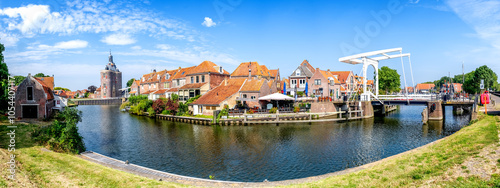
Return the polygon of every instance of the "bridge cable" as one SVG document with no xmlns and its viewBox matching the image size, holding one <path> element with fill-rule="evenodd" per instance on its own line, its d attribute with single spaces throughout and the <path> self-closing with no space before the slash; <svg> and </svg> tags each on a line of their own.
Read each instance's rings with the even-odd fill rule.
<svg viewBox="0 0 500 188">
<path fill-rule="evenodd" d="M 410 66 L 411 75 L 412 81 L 412 87 L 415 95 L 415 88 L 414 79 L 412 71 L 411 56 L 412 55 L 408 55 L 409 62 Z"/>
<path fill-rule="evenodd" d="M 402 54 L 402 50 L 400 50 L 400 55 L 402 66 L 404 81 L 405 85 L 404 89 L 406 93 L 406 97 L 408 101 L 408 94 L 406 81 L 406 77 L 404 67 Z"/>
</svg>

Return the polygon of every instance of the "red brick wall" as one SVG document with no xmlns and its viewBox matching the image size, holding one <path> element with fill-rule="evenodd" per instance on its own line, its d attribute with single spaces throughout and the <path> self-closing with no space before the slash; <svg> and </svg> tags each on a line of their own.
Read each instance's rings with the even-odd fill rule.
<svg viewBox="0 0 500 188">
<path fill-rule="evenodd" d="M 229 78 L 229 75 L 215 74 L 210 74 L 210 80 L 209 78 L 211 87 L 210 89 L 213 89 L 213 87 L 220 85 L 221 82 L 226 78 L 230 79 Z M 204 81 L 208 82 L 208 76 L 206 76 L 206 80 Z"/>
<path fill-rule="evenodd" d="M 19 85 L 16 91 L 15 100 L 15 109 L 16 117 L 22 117 L 22 105 L 38 105 L 38 119 L 42 119 L 52 114 L 52 108 L 54 105 L 54 100 L 47 101 L 45 96 L 45 92 L 41 84 L 37 82 L 34 78 L 28 77 Z M 27 101 L 27 87 L 29 86 L 33 87 L 33 101 Z"/>
</svg>

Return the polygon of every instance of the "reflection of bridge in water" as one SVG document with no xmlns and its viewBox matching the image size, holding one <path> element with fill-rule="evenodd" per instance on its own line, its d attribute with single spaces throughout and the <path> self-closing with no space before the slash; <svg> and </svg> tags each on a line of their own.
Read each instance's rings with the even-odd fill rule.
<svg viewBox="0 0 500 188">
<path fill-rule="evenodd" d="M 368 117 L 373 116 L 373 108 L 379 108 L 385 115 L 385 105 L 422 105 L 426 106 L 423 113 L 422 112 L 424 123 L 428 120 L 442 120 L 444 117 L 444 112 L 445 106 L 453 106 L 453 111 L 471 111 L 474 107 L 474 101 L 467 98 L 453 98 L 445 95 L 431 94 L 408 94 L 403 57 L 408 57 L 412 83 L 414 88 L 413 74 L 411 67 L 410 53 L 402 54 L 402 48 L 394 48 L 392 49 L 382 50 L 358 54 L 339 58 L 340 62 L 356 65 L 357 64 L 364 64 L 362 69 L 363 75 L 362 86 L 363 92 L 359 95 L 360 101 L 359 106 L 363 111 L 363 116 Z M 404 83 L 404 87 L 403 94 L 399 95 L 379 95 L 379 77 L 378 73 L 379 61 L 386 60 L 400 57 L 401 61 Z M 367 89 L 367 70 L 370 65 L 375 69 L 375 84 L 374 93 L 373 93 Z M 351 91 L 351 95 L 356 92 Z M 349 98 L 358 98 L 350 96 Z"/>
</svg>

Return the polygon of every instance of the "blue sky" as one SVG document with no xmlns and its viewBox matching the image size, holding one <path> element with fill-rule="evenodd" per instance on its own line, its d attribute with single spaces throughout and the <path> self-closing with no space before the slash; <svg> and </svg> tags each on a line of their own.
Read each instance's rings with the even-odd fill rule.
<svg viewBox="0 0 500 188">
<path fill-rule="evenodd" d="M 129 78 L 137 78 L 153 69 L 171 69 L 196 65 L 205 60 L 221 65 L 231 73 L 241 62 L 256 61 L 273 69 L 279 68 L 282 77 L 287 76 L 306 58 L 315 67 L 333 70 L 352 70 L 356 75 L 361 73 L 361 65 L 352 65 L 339 62 L 339 58 L 353 53 L 401 47 L 405 53 L 411 53 L 412 66 L 415 83 L 435 80 L 449 74 L 461 74 L 463 61 L 466 73 L 485 64 L 500 74 L 500 2 L 483 0 L 404 0 L 374 1 L 284 1 L 213 0 L 205 1 L 186 0 L 180 1 L 114 1 L 82 1 L 68 2 L 61 0 L 35 1 L 9 1 L 1 0 L 0 5 L 0 42 L 6 46 L 5 60 L 12 75 L 34 74 L 40 72 L 55 76 L 55 85 L 75 90 L 86 88 L 90 85 L 99 85 L 99 70 L 104 69 L 110 49 L 118 68 L 122 71 L 124 84 Z M 395 67 L 401 75 L 403 70 L 400 59 L 381 62 L 381 66 Z M 407 74 L 407 84 L 411 85 L 409 62 L 405 58 L 405 70 Z"/>
</svg>

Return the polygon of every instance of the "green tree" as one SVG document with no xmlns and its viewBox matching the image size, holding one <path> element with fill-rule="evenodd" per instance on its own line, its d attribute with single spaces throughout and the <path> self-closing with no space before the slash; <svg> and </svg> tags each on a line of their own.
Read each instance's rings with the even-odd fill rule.
<svg viewBox="0 0 500 188">
<path fill-rule="evenodd" d="M 465 75 L 465 82 L 463 86 L 464 91 L 467 93 L 475 93 L 475 90 L 474 90 L 472 82 L 473 82 L 473 78 L 475 73 L 475 71 L 472 71 L 466 74 Z"/>
<path fill-rule="evenodd" d="M 45 75 L 44 73 L 38 73 L 33 76 L 34 77 L 51 77 L 49 75 Z"/>
<path fill-rule="evenodd" d="M 385 93 L 398 92 L 400 91 L 400 76 L 395 69 L 392 69 L 386 66 L 383 66 L 379 71 L 379 86 L 381 91 L 385 91 Z"/>
<path fill-rule="evenodd" d="M 70 89 L 66 88 L 58 87 L 54 87 L 54 90 L 58 90 L 71 91 Z"/>
<path fill-rule="evenodd" d="M 485 65 L 483 65 L 475 70 L 474 73 L 472 80 L 469 84 L 471 84 L 468 86 L 472 87 L 471 89 L 472 93 L 480 93 L 480 86 L 481 80 L 484 80 L 484 87 L 485 89 L 492 88 L 496 87 L 498 83 L 497 82 L 497 74 L 490 69 L 490 68 Z"/>
<path fill-rule="evenodd" d="M 15 81 L 15 85 L 17 86 L 23 81 L 25 81 L 23 80 L 27 77 L 21 76 L 14 76 Z"/>
<path fill-rule="evenodd" d="M 451 78 L 447 76 L 444 76 L 442 77 L 438 80 L 434 81 L 434 82 L 436 89 L 436 90 L 440 90 L 440 89 L 443 85 L 444 84 L 451 81 L 451 82 L 453 81 L 452 78 Z"/>
<path fill-rule="evenodd" d="M 7 110 L 8 88 L 8 79 L 9 75 L 8 68 L 7 64 L 4 62 L 4 58 L 2 53 L 5 49 L 3 45 L 3 44 L 0 43 L 0 81 L 1 85 L 0 92 L 0 112 Z"/>
<path fill-rule="evenodd" d="M 135 80 L 133 77 L 132 79 L 128 80 L 126 86 L 129 87 L 131 87 L 131 86 Z M 131 89 L 129 88 L 128 90 L 130 93 Z"/>
</svg>

